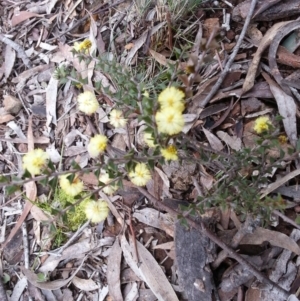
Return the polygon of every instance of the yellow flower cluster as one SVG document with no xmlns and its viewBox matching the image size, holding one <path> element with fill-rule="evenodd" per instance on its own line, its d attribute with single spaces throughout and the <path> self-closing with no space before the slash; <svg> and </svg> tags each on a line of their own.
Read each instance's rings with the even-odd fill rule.
<svg viewBox="0 0 300 301">
<path fill-rule="evenodd" d="M 85 39 L 84 41 L 80 43 L 76 42 L 74 43 L 74 47 L 73 47 L 76 51 L 81 52 L 89 52 L 87 51 L 91 48 L 92 44 L 90 40 L 89 39 Z"/>
<path fill-rule="evenodd" d="M 69 182 L 71 181 L 67 178 L 72 174 L 66 174 L 59 177 L 59 181 L 61 189 L 68 195 L 72 196 L 76 196 L 77 195 L 83 191 L 83 183 L 76 174 L 72 182 Z"/>
<path fill-rule="evenodd" d="M 111 124 L 112 125 L 116 128 L 121 128 L 125 127 L 126 123 L 127 123 L 127 119 L 124 118 L 123 113 L 122 111 L 114 109 L 110 112 L 110 116 L 109 120 Z"/>
<path fill-rule="evenodd" d="M 109 176 L 109 174 L 105 171 L 101 171 L 101 173 L 99 177 L 99 181 L 105 184 L 109 184 L 112 180 Z M 108 185 L 103 188 L 103 190 L 106 194 L 111 195 L 115 194 L 114 193 L 118 188 L 118 186 L 114 184 L 110 185 Z"/>
<path fill-rule="evenodd" d="M 23 160 L 23 169 L 26 170 L 33 176 L 40 174 L 43 168 L 45 168 L 47 164 L 49 159 L 49 155 L 44 151 L 41 149 L 35 149 L 31 151 L 24 155 Z"/>
<path fill-rule="evenodd" d="M 90 140 L 87 148 L 89 153 L 92 158 L 95 158 L 99 156 L 99 154 L 104 152 L 107 146 L 107 143 L 108 139 L 106 136 L 99 134 L 91 138 Z"/>
<path fill-rule="evenodd" d="M 254 129 L 253 127 L 254 131 L 258 134 L 261 134 L 263 132 L 268 131 L 270 127 L 272 124 L 268 116 L 261 116 L 255 120 Z"/>
<path fill-rule="evenodd" d="M 145 186 L 150 179 L 151 181 L 151 175 L 150 171 L 145 163 L 137 163 L 134 169 L 129 172 L 129 174 L 128 174 L 131 181 L 131 182 L 137 186 Z"/>
<path fill-rule="evenodd" d="M 89 91 L 85 91 L 84 93 L 79 94 L 77 99 L 78 103 L 78 106 L 79 110 L 88 115 L 90 115 L 96 112 L 99 107 L 99 104 L 95 95 L 95 94 Z"/>
<path fill-rule="evenodd" d="M 162 156 L 167 160 L 175 161 L 178 160 L 178 156 L 176 147 L 174 145 L 170 145 L 166 148 L 162 148 L 161 151 Z"/>
<path fill-rule="evenodd" d="M 177 88 L 173 87 L 168 87 L 160 93 L 159 98 L 158 96 L 158 101 L 160 105 L 160 111 L 157 112 L 155 117 L 157 128 L 159 133 L 164 133 L 168 135 L 174 135 L 179 133 L 182 129 L 184 125 L 184 119 L 182 114 L 184 110 L 184 102 L 183 100 L 185 95 L 182 91 Z"/>
<path fill-rule="evenodd" d="M 91 220 L 92 223 L 98 223 L 106 219 L 109 213 L 109 209 L 107 203 L 103 200 L 100 200 L 96 201 L 90 201 L 90 202 L 86 204 L 85 211 L 86 217 Z"/>
</svg>

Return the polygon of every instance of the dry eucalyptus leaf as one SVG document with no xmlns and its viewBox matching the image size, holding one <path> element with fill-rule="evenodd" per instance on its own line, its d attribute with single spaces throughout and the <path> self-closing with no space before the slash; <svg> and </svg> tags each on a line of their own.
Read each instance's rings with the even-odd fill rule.
<svg viewBox="0 0 300 301">
<path fill-rule="evenodd" d="M 277 103 L 279 113 L 283 118 L 282 123 L 283 121 L 284 128 L 290 142 L 294 146 L 296 146 L 297 138 L 297 126 L 296 121 L 297 107 L 293 98 L 285 93 L 277 84 L 276 82 L 271 79 L 269 75 L 263 72 L 264 77 L 270 85 L 271 92 L 272 92 Z"/>
<path fill-rule="evenodd" d="M 258 227 L 252 234 L 246 234 L 246 235 L 242 240 L 240 244 L 245 244 L 249 245 L 250 244 L 259 245 L 266 241 L 268 241 L 271 245 L 280 247 L 291 251 L 292 252 L 297 253 L 295 254 L 300 255 L 300 248 L 296 242 L 291 238 L 284 234 L 279 232 L 266 229 Z"/>
<path fill-rule="evenodd" d="M 14 65 L 16 57 L 16 51 L 8 45 L 7 44 L 5 51 L 5 63 L 4 68 L 5 78 L 8 78 L 10 75 Z"/>
<path fill-rule="evenodd" d="M 75 286 L 81 290 L 86 291 L 92 291 L 98 289 L 99 289 L 99 285 L 98 285 L 91 279 L 83 279 L 76 276 L 75 275 L 72 281 L 72 282 Z"/>
<path fill-rule="evenodd" d="M 69 279 L 61 280 L 56 280 L 52 281 L 40 282 L 40 280 L 37 274 L 36 274 L 30 270 L 23 267 L 21 267 L 21 269 L 24 274 L 29 282 L 35 286 L 41 289 L 47 290 L 51 290 L 51 291 L 59 289 L 64 286 L 68 284 L 75 276 L 77 273 L 81 268 L 85 260 L 83 260 L 79 267 L 76 270 L 73 274 L 73 275 L 68 278 Z"/>
<path fill-rule="evenodd" d="M 209 131 L 204 128 L 203 127 L 203 131 L 210 145 L 213 150 L 221 151 L 223 149 L 223 145 L 221 141 L 213 134 Z"/>
<path fill-rule="evenodd" d="M 287 22 L 280 22 L 275 24 L 269 29 L 261 40 L 250 66 L 245 80 L 243 86 L 243 93 L 244 93 L 250 90 L 254 85 L 254 83 L 257 71 L 260 61 L 262 55 L 264 51 L 271 43 L 273 39 L 282 26 L 283 26 L 288 23 L 289 23 L 289 21 Z"/>
<path fill-rule="evenodd" d="M 6 112 L 13 115 L 17 115 L 20 111 L 22 107 L 22 105 L 21 101 L 17 98 L 13 96 L 9 95 L 4 95 L 3 105 L 4 105 Z"/>
<path fill-rule="evenodd" d="M 43 17 L 43 15 L 39 15 L 35 13 L 26 11 L 20 11 L 20 12 L 14 15 L 11 20 L 11 26 L 13 27 L 22 22 L 30 18 L 35 17 Z"/>
<path fill-rule="evenodd" d="M 137 210 L 134 212 L 133 217 L 140 221 L 141 222 L 150 226 L 160 229 L 164 231 L 169 235 L 173 237 L 174 235 L 174 226 L 172 222 L 171 223 L 170 218 L 168 214 L 164 214 L 152 208 L 143 208 L 145 209 Z"/>
<path fill-rule="evenodd" d="M 22 295 L 23 293 L 23 292 L 27 286 L 28 285 L 26 277 L 22 278 L 16 283 L 14 287 L 13 292 L 10 298 L 10 301 L 18 301 Z"/>
<path fill-rule="evenodd" d="M 51 77 L 50 81 L 46 90 L 46 103 L 47 123 L 48 128 L 52 122 L 55 126 L 57 124 L 56 109 L 57 99 L 57 95 L 58 85 L 59 81 L 53 77 Z"/>
<path fill-rule="evenodd" d="M 147 284 L 155 295 L 159 301 L 178 301 L 177 295 L 175 294 L 174 290 L 171 285 L 166 276 L 154 257 L 152 255 L 140 242 L 136 240 L 136 245 L 138 253 L 140 263 L 138 267 L 140 273 L 142 277 Z M 134 243 L 131 243 L 132 248 Z"/>
<path fill-rule="evenodd" d="M 75 258 L 83 258 L 87 252 L 88 252 L 95 247 L 95 244 L 88 238 L 89 239 L 84 239 L 77 243 L 65 249 L 61 254 L 61 256 L 50 255 L 45 261 L 41 267 L 40 266 L 39 272 L 45 273 L 50 272 L 51 272 L 56 268 L 60 261 L 64 260 L 66 259 L 71 260 Z"/>
<path fill-rule="evenodd" d="M 234 150 L 238 151 L 241 150 L 242 144 L 241 138 L 239 138 L 235 136 L 232 137 L 227 134 L 227 133 L 223 131 L 219 131 L 216 133 L 219 138 L 225 142 L 228 146 Z"/>
<path fill-rule="evenodd" d="M 122 301 L 123 299 L 121 289 L 121 283 L 120 279 L 121 271 L 121 267 L 122 251 L 118 237 L 117 237 L 110 251 L 109 258 L 108 256 L 107 271 L 107 280 L 109 291 L 109 293 L 113 300 L 115 300 Z"/>
</svg>

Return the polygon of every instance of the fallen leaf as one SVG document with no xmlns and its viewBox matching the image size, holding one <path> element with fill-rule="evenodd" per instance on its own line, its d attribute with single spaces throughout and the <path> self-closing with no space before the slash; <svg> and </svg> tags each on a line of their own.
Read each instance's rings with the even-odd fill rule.
<svg viewBox="0 0 300 301">
<path fill-rule="evenodd" d="M 13 115 L 17 115 L 20 111 L 22 107 L 22 105 L 21 101 L 17 98 L 13 96 L 9 95 L 4 95 L 3 98 L 4 98 L 3 103 L 6 112 L 11 114 Z"/>
<path fill-rule="evenodd" d="M 115 241 L 110 251 L 107 264 L 107 280 L 109 291 L 109 293 L 113 300 L 118 301 L 123 301 L 123 299 L 121 289 L 120 274 L 121 276 L 121 267 L 122 251 L 118 237 L 116 237 Z"/>
<path fill-rule="evenodd" d="M 58 85 L 59 81 L 53 77 L 52 76 L 47 87 L 46 92 L 46 103 L 47 125 L 49 129 L 51 124 L 51 123 L 55 125 L 57 124 L 56 111 L 57 97 L 57 93 Z"/>
<path fill-rule="evenodd" d="M 213 134 L 209 131 L 204 128 L 203 127 L 203 131 L 210 145 L 213 150 L 221 151 L 223 148 L 224 147 L 221 141 Z"/>
<path fill-rule="evenodd" d="M 300 248 L 296 242 L 293 239 L 286 235 L 282 233 L 258 227 L 254 232 L 250 234 L 246 234 L 242 240 L 241 240 L 240 244 L 244 244 L 249 245 L 253 244 L 255 245 L 259 245 L 266 241 L 270 243 L 271 245 L 280 247 L 291 251 L 292 252 L 297 253 L 295 254 L 300 255 Z"/>
<path fill-rule="evenodd" d="M 48 14 L 52 13 L 51 12 L 58 0 L 50 0 L 46 5 L 46 13 Z"/>
<path fill-rule="evenodd" d="M 140 210 L 136 210 L 132 216 L 141 222 L 150 226 L 153 227 L 160 229 L 164 231 L 169 235 L 173 237 L 174 235 L 174 225 L 172 221 L 171 223 L 170 217 L 167 213 L 165 214 L 162 213 L 152 208 L 145 208 Z"/>
<path fill-rule="evenodd" d="M 14 119 L 15 117 L 10 114 L 5 114 L 7 115 L 1 115 L 0 118 L 0 124 L 6 123 Z"/>
<path fill-rule="evenodd" d="M 21 269 L 23 273 L 29 282 L 36 287 L 46 290 L 51 290 L 51 291 L 59 289 L 64 286 L 68 284 L 75 276 L 77 273 L 81 268 L 85 260 L 85 257 L 82 262 L 73 274 L 73 275 L 66 279 L 62 280 L 57 280 L 46 282 L 41 282 L 36 274 L 30 270 L 23 267 L 21 267 Z"/>
<path fill-rule="evenodd" d="M 45 273 L 52 272 L 56 268 L 60 261 L 64 260 L 66 259 L 71 260 L 75 258 L 83 258 L 87 252 L 88 252 L 95 247 L 95 243 L 94 243 L 88 238 L 68 247 L 60 253 L 60 256 L 55 255 L 51 255 L 44 261 L 43 265 L 39 268 L 39 272 Z"/>
<path fill-rule="evenodd" d="M 269 29 L 261 40 L 250 66 L 248 70 L 247 75 L 244 82 L 242 90 L 243 90 L 242 94 L 243 94 L 250 90 L 253 86 L 257 71 L 260 61 L 262 55 L 264 51 L 271 43 L 273 39 L 282 26 L 286 25 L 287 24 L 292 21 L 288 21 L 286 22 L 280 22 L 275 24 Z"/>
<path fill-rule="evenodd" d="M 266 196 L 270 193 L 272 192 L 281 186 L 288 181 L 294 178 L 300 174 L 300 169 L 297 169 L 292 172 L 291 172 L 278 180 L 275 182 L 269 185 L 266 189 L 262 190 L 262 194 L 260 197 L 260 199 L 264 198 Z"/>
<path fill-rule="evenodd" d="M 134 41 L 134 45 L 129 52 L 125 61 L 126 64 L 129 65 L 131 63 L 132 59 L 135 55 L 138 50 L 143 46 L 146 41 L 148 33 L 148 30 L 145 31 L 138 39 Z M 160 28 L 164 26 L 166 22 L 164 21 L 152 27 L 150 34 L 150 36 L 151 36 L 157 32 Z"/>
<path fill-rule="evenodd" d="M 155 295 L 159 301 L 178 301 L 177 295 L 175 294 L 174 290 L 171 285 L 166 276 L 159 265 L 156 260 L 152 255 L 140 242 L 136 240 L 136 245 L 139 257 L 139 262 L 138 269 L 143 279 L 147 284 Z M 131 247 L 133 247 L 133 243 L 131 241 Z"/>
<path fill-rule="evenodd" d="M 221 131 L 219 131 L 216 133 L 218 137 L 222 140 L 231 148 L 237 151 L 241 150 L 242 144 L 241 138 L 239 138 L 235 136 L 232 137 L 225 132 Z"/>
<path fill-rule="evenodd" d="M 16 57 L 16 51 L 8 45 L 7 45 L 5 49 L 5 67 L 4 71 L 5 75 L 5 78 L 8 78 L 10 75 L 14 65 Z"/>
<path fill-rule="evenodd" d="M 167 67 L 170 64 L 174 65 L 175 63 L 176 65 L 176 61 L 175 61 L 168 59 L 163 55 L 151 49 L 149 49 L 149 52 L 158 63 L 162 65 Z"/>
<path fill-rule="evenodd" d="M 278 106 L 279 113 L 283 118 L 283 123 L 285 131 L 289 139 L 290 143 L 294 146 L 296 146 L 297 138 L 297 127 L 296 120 L 297 108 L 294 99 L 288 95 L 278 86 L 276 82 L 271 79 L 269 75 L 262 71 L 262 74 L 270 86 L 271 91 L 273 94 Z"/>
<path fill-rule="evenodd" d="M 134 43 L 128 43 L 130 44 L 127 44 L 123 47 L 127 50 L 129 50 L 134 47 Z"/>
<path fill-rule="evenodd" d="M 12 301 L 17 301 L 19 300 L 28 284 L 27 281 L 28 280 L 24 277 L 19 280 L 18 281 L 15 285 L 11 296 L 9 300 Z"/>
<path fill-rule="evenodd" d="M 19 13 L 14 15 L 11 20 L 11 26 L 13 27 L 22 22 L 30 18 L 35 17 L 43 17 L 43 15 L 40 15 L 32 12 L 24 11 L 20 11 Z"/>
<path fill-rule="evenodd" d="M 74 276 L 72 282 L 76 287 L 83 291 L 92 291 L 98 289 L 99 289 L 99 285 L 98 285 L 91 279 L 83 279 L 76 276 Z"/>
</svg>

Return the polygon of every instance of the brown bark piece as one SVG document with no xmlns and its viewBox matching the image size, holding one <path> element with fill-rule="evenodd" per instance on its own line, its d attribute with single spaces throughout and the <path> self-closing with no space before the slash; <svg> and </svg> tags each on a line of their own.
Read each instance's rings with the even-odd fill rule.
<svg viewBox="0 0 300 301">
<path fill-rule="evenodd" d="M 299 7 L 300 9 L 300 4 L 298 0 L 288 0 L 284 1 L 276 0 L 269 1 L 261 0 L 258 4 L 253 16 L 253 20 L 260 21 L 271 21 L 288 17 L 295 15 L 300 14 Z M 246 0 L 238 5 L 233 9 L 232 18 L 234 21 L 239 22 L 243 20 L 247 17 L 251 3 L 251 0 Z"/>
</svg>

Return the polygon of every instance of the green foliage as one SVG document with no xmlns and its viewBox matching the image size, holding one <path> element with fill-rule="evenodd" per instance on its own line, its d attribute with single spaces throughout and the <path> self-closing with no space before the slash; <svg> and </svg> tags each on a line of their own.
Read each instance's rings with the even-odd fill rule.
<svg viewBox="0 0 300 301">
<path fill-rule="evenodd" d="M 81 202 L 79 204 L 75 205 L 69 210 L 67 211 L 66 218 L 66 223 L 63 225 L 68 229 L 74 231 L 76 231 L 80 225 L 81 225 L 88 220 L 87 219 L 84 211 L 86 205 L 90 200 L 88 197 Z M 56 204 L 58 204 L 61 209 L 67 208 L 66 207 L 71 205 L 78 201 L 76 198 L 66 194 L 62 189 L 57 189 L 54 198 Z"/>
<path fill-rule="evenodd" d="M 261 200 L 261 189 L 269 184 L 272 177 L 273 168 L 281 168 L 280 161 L 286 155 L 278 141 L 277 137 L 273 137 L 268 133 L 264 133 L 257 141 L 257 147 L 251 149 L 247 148 L 234 152 L 229 156 L 224 157 L 220 156 L 214 159 L 221 163 L 223 170 L 216 174 L 217 183 L 207 196 L 198 198 L 199 204 L 192 205 L 203 213 L 207 207 L 219 207 L 223 210 L 230 208 L 234 210 L 237 214 L 245 215 L 250 213 L 256 216 L 261 216 L 268 221 L 273 210 L 281 210 L 285 208 L 285 203 L 281 196 L 273 197 L 266 197 Z M 205 163 L 206 166 L 211 167 L 212 163 L 210 158 Z M 274 152 L 276 149 L 278 156 L 274 158 Z"/>
</svg>

